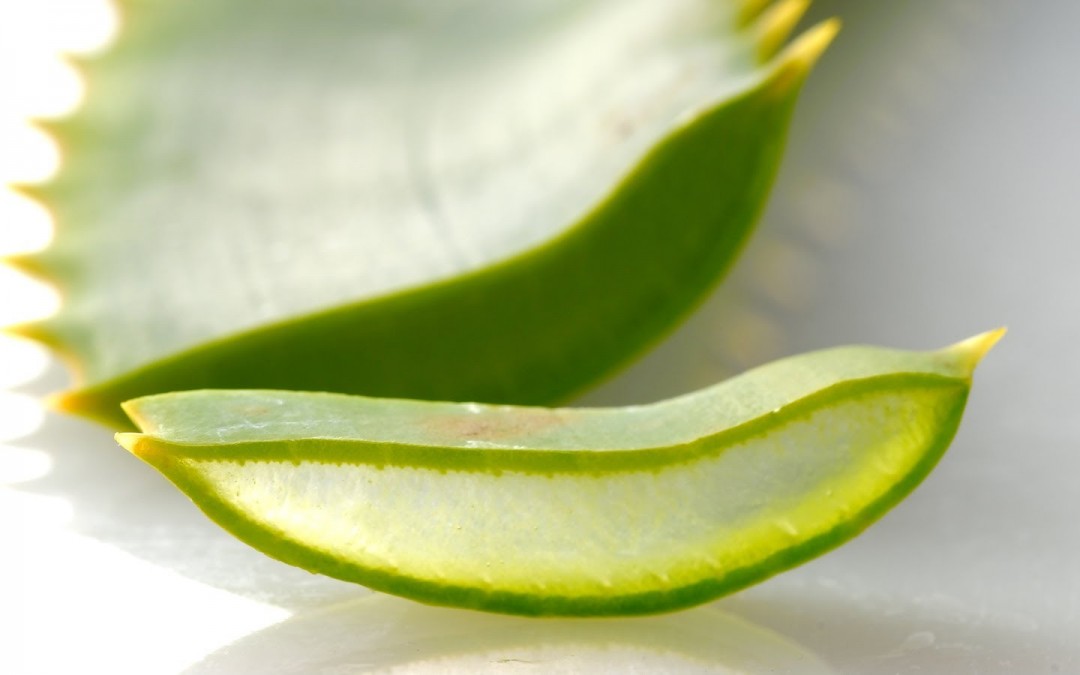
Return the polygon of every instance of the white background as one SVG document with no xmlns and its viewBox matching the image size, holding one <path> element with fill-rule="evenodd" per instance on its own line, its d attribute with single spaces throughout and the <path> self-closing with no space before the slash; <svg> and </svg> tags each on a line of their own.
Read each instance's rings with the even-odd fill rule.
<svg viewBox="0 0 1080 675">
<path fill-rule="evenodd" d="M 288 568 L 250 550 L 213 526 L 154 472 L 117 447 L 103 428 L 41 413 L 34 397 L 66 386 L 64 370 L 28 345 L 7 339 L 0 344 L 0 457 L 0 673 L 176 673 L 206 658 L 193 672 L 349 673 L 381 668 L 402 672 L 612 672 L 1080 673 L 1080 415 L 1076 415 L 1080 321 L 1080 74 L 1079 5 L 1068 0 L 1022 3 L 1005 0 L 874 3 L 820 1 L 816 16 L 842 15 L 846 27 L 809 82 L 794 123 L 786 161 L 760 231 L 728 282 L 682 329 L 640 363 L 586 398 L 592 404 L 650 400 L 682 392 L 777 356 L 841 343 L 864 342 L 915 348 L 939 346 L 1003 324 L 1011 331 L 980 367 L 961 432 L 940 466 L 910 498 L 857 540 L 807 565 L 707 607 L 667 617 L 610 622 L 535 622 L 418 606 Z M 49 295 L 0 275 L 0 321 L 49 304 Z M 1 179 L 13 175 L 10 134 L 0 155 Z M 0 210 L 0 243 L 12 233 L 10 212 Z"/>
</svg>

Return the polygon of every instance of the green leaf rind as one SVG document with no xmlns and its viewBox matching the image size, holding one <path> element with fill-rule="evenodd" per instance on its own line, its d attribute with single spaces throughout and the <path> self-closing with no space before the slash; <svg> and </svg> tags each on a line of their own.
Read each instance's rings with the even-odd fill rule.
<svg viewBox="0 0 1080 675">
<path fill-rule="evenodd" d="M 663 137 L 598 203 L 558 237 L 508 259 L 440 281 L 224 333 L 127 369 L 111 370 L 96 353 L 102 349 L 124 353 L 116 338 L 100 332 L 102 303 L 123 307 L 124 300 L 99 287 L 91 288 L 81 261 L 87 236 L 75 222 L 82 212 L 66 209 L 87 170 L 77 151 L 93 134 L 80 117 L 56 128 L 77 165 L 42 193 L 58 210 L 61 230 L 53 249 L 24 264 L 51 278 L 66 295 L 61 316 L 37 326 L 21 327 L 16 331 L 40 338 L 58 350 L 78 374 L 83 386 L 54 399 L 59 408 L 122 429 L 131 427 L 119 408 L 120 401 L 158 392 L 206 388 L 272 388 L 334 391 L 390 397 L 546 404 L 562 401 L 609 375 L 664 335 L 705 297 L 743 246 L 775 174 L 790 113 L 805 75 L 838 28 L 832 21 L 810 30 L 746 81 L 736 94 L 696 111 Z M 760 43 L 759 57 L 769 56 L 793 25 L 805 2 L 785 2 L 764 13 L 745 29 Z M 159 319 L 147 319 L 147 333 L 174 334 Z M 761 3 L 745 3 L 746 20 L 761 12 Z M 177 326 L 199 322 L 176 309 Z M 139 280 L 128 280 L 124 288 L 137 287 Z"/>
<path fill-rule="evenodd" d="M 676 440 L 669 446 L 635 448 L 637 427 L 665 414 L 664 407 L 705 411 L 707 400 L 723 401 L 757 379 L 766 385 L 774 378 L 844 362 L 848 349 L 794 357 L 690 396 L 624 410 L 567 411 L 576 430 L 554 437 L 571 444 L 595 442 L 606 433 L 625 440 L 626 448 L 617 443 L 593 450 L 573 451 L 532 431 L 525 414 L 522 437 L 506 438 L 507 428 L 498 416 L 515 414 L 511 406 L 501 410 L 481 407 L 494 417 L 484 419 L 487 436 L 466 434 L 468 440 L 483 440 L 484 450 L 453 439 L 452 424 L 444 447 L 425 446 L 403 421 L 413 419 L 413 411 L 369 439 L 299 438 L 288 419 L 254 411 L 216 445 L 187 432 L 201 426 L 199 410 L 215 409 L 214 400 L 229 409 L 228 396 L 244 399 L 246 392 L 192 392 L 152 397 L 128 404 L 129 411 L 150 434 L 119 434 L 121 443 L 166 475 L 215 522 L 264 553 L 299 567 L 424 602 L 531 616 L 569 615 L 584 616 L 647 614 L 689 607 L 751 585 L 823 553 L 854 537 L 910 493 L 938 462 L 956 432 L 968 394 L 972 367 L 1000 335 L 999 331 L 931 354 L 849 352 L 867 364 L 864 376 L 837 380 L 825 386 L 812 375 L 805 380 L 811 389 L 771 412 L 748 409 L 729 418 L 736 423 L 693 441 L 679 440 L 686 429 L 671 430 Z M 559 593 L 557 583 L 550 592 L 508 589 L 497 585 L 436 580 L 408 574 L 409 560 L 398 560 L 404 571 L 361 564 L 255 520 L 231 502 L 234 487 L 213 485 L 198 470 L 199 462 L 304 464 L 312 462 L 376 467 L 420 467 L 438 472 L 490 473 L 499 481 L 503 472 L 533 474 L 539 482 L 586 474 L 601 482 L 631 471 L 662 476 L 667 469 L 725 457 L 723 453 L 826 411 L 880 394 L 912 397 L 911 401 L 936 401 L 934 410 L 902 412 L 934 428 L 925 430 L 925 445 L 913 450 L 911 465 L 894 477 L 900 466 L 867 464 L 867 471 L 885 473 L 871 478 L 872 498 L 850 497 L 857 508 L 834 521 L 827 509 L 821 517 L 832 524 L 822 531 L 773 541 L 745 564 L 716 569 L 714 574 L 655 571 L 655 578 L 624 589 L 616 586 L 601 592 Z M 437 422 L 448 411 L 456 415 L 455 404 L 400 402 L 417 408 L 417 421 L 426 407 Z M 261 396 L 303 399 L 298 392 L 250 392 L 253 411 Z M 864 489 L 864 480 L 838 479 L 837 489 Z M 357 398 L 357 408 L 396 404 Z M 602 515 L 582 511 L 574 517 L 583 524 Z M 698 553 L 704 560 L 719 553 L 704 548 Z M 619 563 L 598 560 L 596 574 L 604 575 L 603 565 Z M 485 552 L 478 550 L 476 565 L 483 568 Z M 589 416 L 603 419 L 591 432 Z M 519 521 L 516 527 L 527 532 L 532 525 Z M 398 536 L 368 532 L 367 537 Z M 718 485 L 707 489 L 724 490 L 732 486 Z"/>
</svg>

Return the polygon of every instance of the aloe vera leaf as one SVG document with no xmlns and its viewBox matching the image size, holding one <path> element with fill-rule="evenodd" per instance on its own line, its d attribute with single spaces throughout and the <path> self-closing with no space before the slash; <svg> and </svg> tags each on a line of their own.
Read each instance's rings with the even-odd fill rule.
<svg viewBox="0 0 1080 675">
<path fill-rule="evenodd" d="M 835 21 L 817 26 L 777 53 L 806 3 L 716 2 L 703 0 L 516 3 L 366 3 L 223 0 L 147 3 L 124 3 L 125 28 L 114 50 L 86 66 L 91 96 L 79 115 L 53 129 L 65 150 L 65 167 L 56 182 L 39 192 L 58 217 L 58 236 L 48 252 L 14 262 L 56 283 L 63 295 L 63 311 L 51 320 L 15 329 L 50 344 L 73 368 L 80 386 L 56 399 L 60 408 L 124 429 L 119 401 L 151 393 L 200 388 L 306 389 L 413 398 L 544 404 L 563 400 L 627 362 L 687 314 L 726 270 L 749 233 L 777 167 L 784 132 L 801 82 L 836 30 Z"/>
<path fill-rule="evenodd" d="M 1003 334 L 999 329 L 935 352 L 909 352 L 867 347 L 837 348 L 778 361 L 701 391 L 651 405 L 603 409 L 558 409 L 367 398 L 325 393 L 207 390 L 156 395 L 123 405 L 142 433 L 118 433 L 120 443 L 164 474 L 218 524 L 265 554 L 299 567 L 429 603 L 527 615 L 618 615 L 662 612 L 698 604 L 762 580 L 832 548 L 855 536 L 913 489 L 940 459 L 958 427 L 976 363 Z"/>
</svg>

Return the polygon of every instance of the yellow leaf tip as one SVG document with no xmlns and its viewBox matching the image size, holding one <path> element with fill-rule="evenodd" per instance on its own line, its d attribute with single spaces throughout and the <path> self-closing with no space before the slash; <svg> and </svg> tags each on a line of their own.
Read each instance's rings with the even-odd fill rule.
<svg viewBox="0 0 1080 675">
<path fill-rule="evenodd" d="M 78 416 L 83 415 L 87 407 L 82 399 L 78 390 L 74 391 L 70 390 L 51 394 L 45 398 L 45 404 L 49 410 L 65 414 Z"/>
<path fill-rule="evenodd" d="M 46 403 L 51 410 L 68 414 L 77 415 L 81 414 L 86 410 L 87 406 L 83 396 L 81 390 L 68 390 L 49 395 L 46 399 Z"/>
<path fill-rule="evenodd" d="M 781 0 L 763 14 L 757 22 L 756 31 L 758 35 L 758 54 L 760 59 L 765 60 L 777 53 L 783 43 L 789 36 L 810 6 L 810 0 Z"/>
<path fill-rule="evenodd" d="M 50 410 L 58 412 L 69 412 L 69 409 L 65 402 L 67 398 L 67 392 L 60 392 L 46 395 L 43 400 L 45 407 Z"/>
<path fill-rule="evenodd" d="M 133 455 L 144 461 L 153 465 L 158 466 L 156 460 L 160 461 L 162 457 L 160 446 L 153 442 L 153 440 L 145 434 L 136 432 L 119 432 L 114 435 L 114 438 L 118 444 Z"/>
<path fill-rule="evenodd" d="M 745 26 L 751 22 L 765 10 L 769 3 L 769 0 L 742 0 L 737 15 L 737 21 L 739 26 Z"/>
<path fill-rule="evenodd" d="M 969 364 L 972 370 L 982 359 L 1001 339 L 1008 332 L 1006 327 L 999 328 L 979 334 L 954 344 L 946 350 L 960 354 Z"/>
<path fill-rule="evenodd" d="M 120 403 L 120 407 L 124 415 L 139 429 L 145 431 L 146 427 L 144 421 L 139 413 L 138 403 L 138 399 L 130 399 Z"/>
<path fill-rule="evenodd" d="M 123 432 L 113 435 L 118 444 L 136 456 L 141 456 L 141 449 L 139 441 L 143 438 L 143 434 L 132 432 Z"/>
<path fill-rule="evenodd" d="M 55 321 L 51 318 L 8 325 L 0 327 L 0 333 L 11 336 L 36 342 L 50 348 L 61 356 L 66 356 L 66 345 L 53 328 Z"/>
<path fill-rule="evenodd" d="M 47 398 L 47 404 L 51 410 L 91 420 L 118 430 L 133 430 L 137 428 L 128 417 L 106 398 L 103 399 L 100 395 L 92 390 L 82 389 L 76 389 L 53 394 Z"/>
<path fill-rule="evenodd" d="M 42 278 L 46 276 L 43 266 L 41 265 L 39 252 L 23 252 L 0 256 L 0 264 L 36 278 Z"/>
<path fill-rule="evenodd" d="M 842 26 L 842 22 L 839 18 L 833 17 L 817 24 L 798 37 L 788 48 L 794 60 L 802 64 L 805 69 L 809 70 L 818 60 L 838 34 Z"/>
<path fill-rule="evenodd" d="M 783 49 L 772 63 L 772 87 L 778 92 L 787 92 L 800 85 L 840 30 L 841 24 L 839 19 L 833 18 L 817 24 L 805 31 Z"/>
</svg>

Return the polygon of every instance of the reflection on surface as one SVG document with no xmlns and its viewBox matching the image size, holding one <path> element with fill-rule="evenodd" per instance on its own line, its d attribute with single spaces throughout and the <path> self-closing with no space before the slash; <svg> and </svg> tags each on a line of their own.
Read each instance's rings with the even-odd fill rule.
<svg viewBox="0 0 1080 675">
<path fill-rule="evenodd" d="M 6 550 L 33 551 L 33 556 L 0 556 L 0 597 L 4 598 L 0 621 L 0 673 L 176 673 L 224 642 L 264 627 L 289 615 L 285 610 L 226 593 L 130 555 L 113 546 L 68 531 L 65 520 L 71 516 L 70 506 L 59 499 L 0 489 L 0 527 Z M 6 523 L 3 514 L 19 514 L 20 523 Z"/>
<path fill-rule="evenodd" d="M 709 606 L 671 615 L 626 619 L 529 619 L 426 606 L 379 593 L 328 608 L 304 613 L 219 650 L 188 671 L 188 675 L 222 675 L 239 672 L 308 673 L 428 673 L 549 672 L 572 673 L 619 672 L 754 673 L 793 672 L 811 675 L 831 672 L 817 657 L 774 633 Z"/>
<path fill-rule="evenodd" d="M 44 419 L 45 414 L 41 402 L 34 397 L 24 394 L 4 391 L 0 391 L 0 442 L 5 442 L 24 437 L 32 433 L 40 427 Z"/>
<path fill-rule="evenodd" d="M 0 335 L 0 390 L 12 388 L 31 382 L 43 374 L 48 366 L 49 357 L 44 347 L 24 339 Z"/>
<path fill-rule="evenodd" d="M 806 583 L 813 576 L 804 574 L 801 580 L 788 577 L 724 600 L 724 609 L 814 648 L 817 654 L 839 672 L 866 675 L 889 675 L 900 673 L 1080 673 L 1080 659 L 1073 639 L 1053 626 L 1042 626 L 1028 614 L 976 604 L 940 591 L 914 593 L 904 596 L 884 591 L 881 584 L 863 587 L 852 581 L 818 577 L 814 582 Z"/>
<path fill-rule="evenodd" d="M 45 475 L 52 469 L 52 458 L 44 452 L 27 448 L 0 445 L 0 486 L 10 485 L 36 479 Z"/>
</svg>

